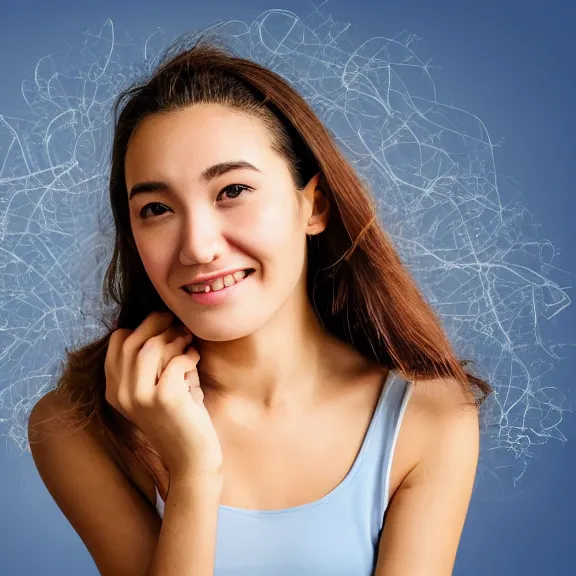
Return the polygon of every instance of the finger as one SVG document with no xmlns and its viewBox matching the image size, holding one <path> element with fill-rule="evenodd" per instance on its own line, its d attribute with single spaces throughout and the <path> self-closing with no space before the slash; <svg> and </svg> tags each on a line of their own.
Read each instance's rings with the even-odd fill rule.
<svg viewBox="0 0 576 576">
<path fill-rule="evenodd" d="M 169 362 L 176 356 L 180 355 L 186 346 L 190 343 L 192 336 L 190 332 L 186 333 L 183 329 L 177 326 L 172 325 L 159 334 L 148 339 L 137 353 L 134 362 L 134 372 L 135 376 L 128 379 L 132 388 L 128 393 L 139 406 L 148 406 L 152 403 L 155 392 L 155 387 Z"/>
<path fill-rule="evenodd" d="M 123 344 L 126 338 L 132 331 L 128 329 L 119 329 L 111 334 L 108 342 L 104 364 L 105 382 L 105 399 L 114 407 L 120 411 L 120 401 L 118 398 L 119 390 L 121 385 L 124 368 L 123 364 L 124 360 L 122 356 Z"/>
<path fill-rule="evenodd" d="M 202 388 L 199 386 L 193 386 L 189 388 L 189 393 L 193 400 L 197 402 L 203 402 L 204 398 L 204 394 Z"/>
<path fill-rule="evenodd" d="M 186 351 L 186 355 L 194 362 L 195 366 L 197 365 L 200 359 L 200 356 L 198 352 L 194 347 L 190 346 Z"/>
<path fill-rule="evenodd" d="M 124 342 L 132 331 L 128 329 L 117 329 L 111 333 L 108 342 L 104 366 L 105 370 L 106 371 L 113 367 L 117 366 L 120 360 L 120 356 L 123 348 Z"/>
<path fill-rule="evenodd" d="M 164 352 L 166 338 L 164 334 L 170 327 L 174 318 L 173 314 L 169 312 L 153 312 L 125 339 L 122 349 L 123 359 L 130 374 L 125 380 L 130 388 L 122 393 L 127 397 L 137 402 L 141 405 L 146 405 L 151 401 L 155 385 L 164 367 Z"/>
<path fill-rule="evenodd" d="M 135 363 L 135 371 L 137 375 L 134 381 L 133 397 L 142 405 L 150 404 L 155 393 L 155 388 L 167 366 L 172 359 L 182 354 L 184 349 L 191 342 L 193 335 L 186 329 L 173 325 L 160 334 L 152 337 L 144 344 L 138 353 Z"/>
<path fill-rule="evenodd" d="M 162 340 L 164 344 L 164 352 L 161 363 L 162 364 L 158 366 L 160 375 L 170 360 L 174 357 L 182 354 L 186 348 L 191 342 L 193 338 L 193 334 L 186 328 L 182 326 L 172 326 L 162 334 Z"/>
<path fill-rule="evenodd" d="M 133 376 L 131 379 L 132 390 L 130 392 L 132 398 L 139 404 L 143 406 L 148 405 L 152 402 L 155 392 L 155 387 L 163 371 L 163 360 L 165 353 L 165 345 L 162 336 L 149 338 L 137 353 L 133 365 Z"/>
<path fill-rule="evenodd" d="M 181 397 L 182 392 L 187 392 L 190 384 L 186 379 L 186 372 L 196 371 L 196 364 L 194 360 L 185 354 L 173 357 L 169 362 L 159 379 L 156 387 L 156 391 L 159 398 L 170 401 Z"/>
<path fill-rule="evenodd" d="M 175 317 L 171 312 L 153 312 L 145 318 L 145 320 L 124 340 L 124 348 L 126 348 L 129 354 L 136 355 L 145 343 L 152 338 L 161 334 L 169 328 L 173 322 Z"/>
<path fill-rule="evenodd" d="M 136 329 L 132 330 L 127 328 L 117 329 L 112 332 L 109 338 L 105 364 L 106 386 L 108 402 L 118 410 L 123 407 L 130 411 L 133 399 L 146 400 L 142 395 L 146 393 L 146 389 L 142 390 L 142 381 L 139 376 L 137 358 L 143 346 L 152 338 L 163 333 L 172 322 L 175 316 L 170 312 L 152 312 Z M 148 367 L 151 362 L 149 356 L 158 357 L 159 353 L 158 344 L 148 345 Z M 150 374 L 147 370 L 145 373 Z"/>
<path fill-rule="evenodd" d="M 194 368 L 186 372 L 185 377 L 186 383 L 187 383 L 189 387 L 199 387 L 200 385 L 200 381 L 198 372 L 195 365 L 195 367 Z"/>
<path fill-rule="evenodd" d="M 193 391 L 199 389 L 200 389 L 200 382 L 199 375 L 197 369 L 197 364 L 199 356 L 195 349 L 192 348 L 187 351 L 185 355 L 191 359 L 194 367 L 192 369 L 188 369 L 185 374 L 185 380 L 188 386 L 188 392 L 191 393 L 194 398 L 198 398 L 198 394 Z M 202 394 L 202 400 L 204 395 Z"/>
</svg>

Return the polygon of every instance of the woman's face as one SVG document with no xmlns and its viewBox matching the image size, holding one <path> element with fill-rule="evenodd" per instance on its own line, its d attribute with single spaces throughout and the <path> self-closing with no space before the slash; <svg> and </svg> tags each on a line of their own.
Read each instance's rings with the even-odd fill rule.
<svg viewBox="0 0 576 576">
<path fill-rule="evenodd" d="M 327 207 L 317 210 L 322 197 L 317 187 L 318 175 L 311 179 L 303 192 L 295 189 L 285 160 L 272 151 L 269 133 L 260 120 L 227 107 L 209 104 L 147 117 L 138 125 L 129 142 L 125 164 L 125 177 L 129 198 L 131 227 L 138 251 L 151 282 L 170 310 L 202 340 L 228 341 L 254 334 L 282 308 L 301 305 L 305 287 L 306 233 L 319 233 L 325 226 Z M 181 287 L 195 283 L 191 296 Z M 201 282 L 201 276 L 213 277 L 212 282 Z"/>
</svg>

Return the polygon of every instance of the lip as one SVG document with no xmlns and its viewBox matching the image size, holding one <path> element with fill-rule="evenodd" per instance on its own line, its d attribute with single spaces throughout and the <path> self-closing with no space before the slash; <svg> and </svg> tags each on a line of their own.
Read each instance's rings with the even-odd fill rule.
<svg viewBox="0 0 576 576">
<path fill-rule="evenodd" d="M 253 269 L 243 267 L 245 268 L 237 268 L 225 270 L 218 271 L 214 273 L 210 274 L 200 275 L 193 279 L 191 282 L 181 286 L 182 288 L 196 284 L 212 281 L 230 274 L 240 271 L 248 271 Z"/>
</svg>

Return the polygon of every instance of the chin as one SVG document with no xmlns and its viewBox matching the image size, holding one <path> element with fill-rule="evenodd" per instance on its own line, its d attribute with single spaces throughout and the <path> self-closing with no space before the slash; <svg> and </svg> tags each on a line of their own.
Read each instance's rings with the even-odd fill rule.
<svg viewBox="0 0 576 576">
<path fill-rule="evenodd" d="M 232 330 L 227 330 L 216 330 L 198 331 L 194 330 L 193 333 L 200 339 L 207 342 L 228 342 L 241 339 L 251 335 L 253 332 L 244 331 L 236 329 Z"/>
<path fill-rule="evenodd" d="M 252 335 L 259 331 L 265 322 L 260 323 L 253 320 L 245 322 L 239 321 L 211 323 L 190 323 L 189 327 L 194 335 L 203 341 L 218 342 L 226 342 L 241 339 Z"/>
</svg>

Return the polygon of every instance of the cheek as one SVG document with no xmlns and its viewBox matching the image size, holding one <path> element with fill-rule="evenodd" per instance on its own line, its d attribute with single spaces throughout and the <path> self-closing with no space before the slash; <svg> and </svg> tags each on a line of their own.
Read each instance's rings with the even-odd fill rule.
<svg viewBox="0 0 576 576">
<path fill-rule="evenodd" d="M 166 252 L 166 248 L 167 244 L 158 242 L 152 242 L 140 239 L 139 242 L 135 237 L 136 246 L 142 262 L 143 266 L 151 281 L 158 291 L 158 284 L 161 283 L 160 279 L 164 278 L 167 273 L 167 264 L 171 261 Z"/>
<path fill-rule="evenodd" d="M 298 245 L 298 238 L 303 235 L 298 222 L 296 201 L 290 201 L 285 198 L 294 192 L 290 191 L 281 193 L 273 198 L 268 198 L 257 205 L 252 205 L 243 218 L 243 230 L 247 233 L 246 237 L 253 247 L 260 252 L 266 253 L 270 257 L 274 257 L 275 253 L 286 249 L 295 250 Z"/>
<path fill-rule="evenodd" d="M 280 294 L 287 290 L 290 292 L 301 276 L 306 248 L 306 241 L 304 232 L 299 224 L 295 206 L 288 203 L 272 205 L 252 213 L 245 227 L 245 251 L 253 256 L 262 265 L 261 278 L 266 285 L 276 286 L 274 294 Z"/>
</svg>

